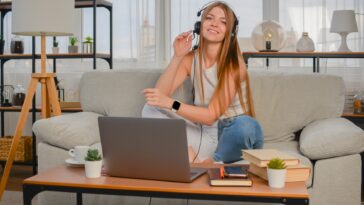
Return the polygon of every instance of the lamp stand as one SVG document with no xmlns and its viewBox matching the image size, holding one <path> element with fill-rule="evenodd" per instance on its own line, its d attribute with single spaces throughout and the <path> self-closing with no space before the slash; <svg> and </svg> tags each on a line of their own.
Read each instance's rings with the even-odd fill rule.
<svg viewBox="0 0 364 205">
<path fill-rule="evenodd" d="M 350 33 L 344 32 L 340 33 L 339 33 L 341 37 L 341 44 L 338 50 L 340 52 L 350 52 L 352 51 L 348 48 L 347 41 L 347 35 Z"/>
<path fill-rule="evenodd" d="M 55 74 L 53 73 L 46 73 L 46 52 L 45 54 L 46 37 L 44 33 L 42 33 L 41 38 L 41 73 L 36 73 L 32 74 L 32 78 L 29 85 L 25 99 L 18 121 L 13 139 L 9 154 L 7 159 L 6 164 L 1 181 L 0 188 L 0 201 L 3 195 L 15 156 L 17 147 L 19 143 L 29 112 L 29 110 L 32 104 L 32 100 L 35 94 L 37 87 L 38 82 L 42 83 L 41 84 L 41 118 L 49 118 L 52 112 L 54 116 L 61 115 L 61 111 L 55 84 L 54 80 Z"/>
</svg>

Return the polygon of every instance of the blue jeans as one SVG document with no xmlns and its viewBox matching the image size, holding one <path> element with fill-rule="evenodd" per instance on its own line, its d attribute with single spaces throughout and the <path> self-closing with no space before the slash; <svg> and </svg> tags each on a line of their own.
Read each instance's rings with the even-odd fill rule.
<svg viewBox="0 0 364 205">
<path fill-rule="evenodd" d="M 241 160 L 242 153 L 241 150 L 246 149 L 260 149 L 263 147 L 264 139 L 262 130 L 258 122 L 253 118 L 247 115 L 238 115 L 230 118 L 219 120 L 218 125 L 218 144 L 214 156 L 214 161 L 221 161 L 225 163 L 230 163 Z"/>
</svg>

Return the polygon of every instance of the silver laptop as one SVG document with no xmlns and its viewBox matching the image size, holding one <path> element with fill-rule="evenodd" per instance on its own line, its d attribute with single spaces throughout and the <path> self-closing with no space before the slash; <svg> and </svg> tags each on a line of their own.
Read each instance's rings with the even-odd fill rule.
<svg viewBox="0 0 364 205">
<path fill-rule="evenodd" d="M 108 175 L 112 176 L 132 178 L 149 179 L 182 182 L 191 182 L 199 176 L 206 172 L 206 169 L 194 168 L 190 168 L 189 163 L 185 121 L 180 119 L 135 118 L 119 117 L 99 117 L 98 120 L 103 153 L 105 170 Z"/>
</svg>

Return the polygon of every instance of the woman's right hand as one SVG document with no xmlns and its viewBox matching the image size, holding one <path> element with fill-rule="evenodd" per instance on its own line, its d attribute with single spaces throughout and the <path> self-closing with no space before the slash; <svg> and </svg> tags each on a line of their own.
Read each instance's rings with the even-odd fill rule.
<svg viewBox="0 0 364 205">
<path fill-rule="evenodd" d="M 178 35 L 175 39 L 173 44 L 174 50 L 174 55 L 177 57 L 182 57 L 186 55 L 191 50 L 192 44 L 192 31 L 187 31 L 189 32 L 184 32 Z"/>
</svg>

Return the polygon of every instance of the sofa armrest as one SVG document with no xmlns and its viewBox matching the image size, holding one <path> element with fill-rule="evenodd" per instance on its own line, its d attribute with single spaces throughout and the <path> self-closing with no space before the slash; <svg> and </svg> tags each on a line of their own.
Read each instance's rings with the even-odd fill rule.
<svg viewBox="0 0 364 205">
<path fill-rule="evenodd" d="M 329 158 L 343 156 L 347 155 L 361 153 L 364 149 L 364 131 L 348 120 L 343 118 L 330 118 L 328 119 L 318 120 L 311 123 L 304 128 L 301 133 L 300 138 L 300 149 L 302 153 L 308 157 L 313 160 Z"/>
<path fill-rule="evenodd" d="M 100 141 L 99 132 L 98 121 L 98 117 L 102 115 L 91 112 L 80 112 L 76 113 L 61 115 L 46 119 L 42 119 L 37 121 L 33 124 L 33 130 L 38 140 L 51 145 L 66 149 L 70 149 L 77 145 L 90 145 Z"/>
</svg>

